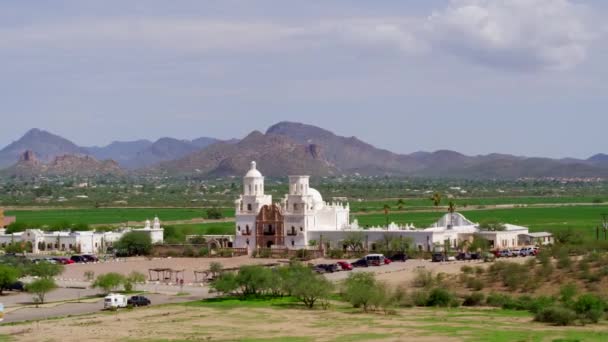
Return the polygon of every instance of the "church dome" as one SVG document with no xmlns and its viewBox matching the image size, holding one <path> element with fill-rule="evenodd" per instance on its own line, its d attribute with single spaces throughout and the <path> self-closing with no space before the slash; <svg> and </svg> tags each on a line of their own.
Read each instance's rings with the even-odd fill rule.
<svg viewBox="0 0 608 342">
<path fill-rule="evenodd" d="M 261 178 L 263 177 L 261 173 L 257 170 L 255 161 L 253 161 L 252 160 L 250 169 L 245 176 L 247 178 Z"/>
<path fill-rule="evenodd" d="M 320 209 L 324 206 L 324 202 L 321 194 L 317 190 L 313 188 L 309 188 L 308 191 L 308 195 L 312 196 L 312 199 L 313 205 L 316 209 Z"/>
</svg>

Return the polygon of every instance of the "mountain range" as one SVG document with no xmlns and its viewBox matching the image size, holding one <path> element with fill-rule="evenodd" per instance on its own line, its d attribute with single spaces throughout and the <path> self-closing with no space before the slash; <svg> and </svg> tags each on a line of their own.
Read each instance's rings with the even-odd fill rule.
<svg viewBox="0 0 608 342">
<path fill-rule="evenodd" d="M 262 172 L 268 176 L 284 176 L 290 174 L 309 174 L 315 176 L 324 176 L 348 174 L 497 179 L 512 179 L 524 177 L 595 177 L 608 178 L 608 155 L 599 153 L 587 159 L 565 159 L 533 158 L 503 154 L 494 154 L 471 156 L 448 150 L 399 154 L 375 147 L 355 137 L 342 137 L 322 128 L 306 124 L 290 122 L 280 122 L 268 128 L 265 133 L 254 131 L 239 141 L 235 139 L 224 141 L 209 137 L 187 140 L 165 137 L 153 142 L 148 140 L 116 141 L 106 146 L 82 147 L 60 136 L 38 129 L 32 129 L 19 139 L 0 150 L 0 168 L 7 168 L 1 174 L 20 175 L 47 174 L 62 175 L 124 174 L 130 172 L 141 172 L 171 175 L 196 175 L 205 177 L 239 176 L 248 170 L 250 160 L 256 160 Z"/>
</svg>

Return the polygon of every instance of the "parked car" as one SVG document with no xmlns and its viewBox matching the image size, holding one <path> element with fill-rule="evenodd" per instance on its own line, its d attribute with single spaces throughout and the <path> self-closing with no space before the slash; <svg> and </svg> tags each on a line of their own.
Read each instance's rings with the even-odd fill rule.
<svg viewBox="0 0 608 342">
<path fill-rule="evenodd" d="M 385 264 L 384 259 L 385 259 L 384 255 L 380 254 L 370 254 L 366 256 L 365 257 L 366 262 L 367 260 L 368 265 L 376 266 L 380 266 Z"/>
<path fill-rule="evenodd" d="M 447 261 L 447 259 L 444 253 L 433 253 L 432 256 L 432 262 L 440 262 Z"/>
<path fill-rule="evenodd" d="M 531 247 L 523 247 L 525 248 L 521 248 L 519 252 L 519 255 L 524 257 L 526 256 L 530 256 L 534 255 L 534 249 Z"/>
<path fill-rule="evenodd" d="M 322 264 L 318 264 L 313 267 L 313 270 L 318 273 L 322 274 L 327 272 L 326 268 Z"/>
<path fill-rule="evenodd" d="M 76 263 L 83 263 L 87 262 L 87 259 L 80 255 L 72 255 L 70 258 L 70 260 L 74 261 Z"/>
<path fill-rule="evenodd" d="M 396 253 L 390 256 L 390 260 L 393 261 L 398 261 L 405 262 L 408 258 L 407 254 L 399 252 L 400 253 Z"/>
<path fill-rule="evenodd" d="M 330 273 L 337 272 L 341 270 L 337 264 L 322 264 L 324 265 L 320 265 L 325 268 L 326 272 Z"/>
<path fill-rule="evenodd" d="M 108 294 L 104 299 L 104 309 L 122 308 L 126 308 L 128 304 L 127 301 L 128 303 L 126 296 L 118 294 Z"/>
<path fill-rule="evenodd" d="M 512 249 L 511 252 L 511 257 L 516 257 L 520 256 L 520 249 Z"/>
<path fill-rule="evenodd" d="M 349 262 L 343 261 L 338 261 L 337 263 L 340 267 L 342 270 L 349 271 L 353 269 L 353 264 L 352 266 Z"/>
<path fill-rule="evenodd" d="M 137 307 L 138 306 L 146 306 L 151 304 L 151 302 L 148 298 L 144 296 L 139 295 L 137 296 L 132 296 L 132 297 L 128 299 L 127 304 L 130 305 Z"/>
<path fill-rule="evenodd" d="M 384 258 L 384 264 L 388 264 L 392 263 L 392 260 L 388 258 Z"/>
<path fill-rule="evenodd" d="M 81 256 L 87 260 L 87 262 L 97 262 L 100 260 L 94 255 L 88 254 L 84 254 Z"/>
<path fill-rule="evenodd" d="M 465 252 L 461 252 L 457 254 L 455 258 L 457 259 L 455 260 L 471 260 L 472 258 L 471 254 Z"/>
<path fill-rule="evenodd" d="M 512 257 L 512 253 L 511 250 L 507 249 L 503 250 L 500 250 L 498 253 L 497 257 Z"/>
<path fill-rule="evenodd" d="M 53 260 L 54 260 L 58 263 L 66 265 L 75 263 L 74 261 L 68 258 L 64 257 L 54 257 Z"/>
<path fill-rule="evenodd" d="M 471 256 L 471 260 L 478 260 L 482 258 L 482 257 L 481 253 L 471 253 L 470 256 Z"/>
<path fill-rule="evenodd" d="M 364 258 L 362 258 L 350 264 L 354 267 L 367 267 L 369 266 L 367 260 Z"/>
<path fill-rule="evenodd" d="M 7 287 L 6 290 L 23 292 L 24 290 L 25 292 L 25 287 L 24 283 L 20 281 L 16 281 Z"/>
</svg>

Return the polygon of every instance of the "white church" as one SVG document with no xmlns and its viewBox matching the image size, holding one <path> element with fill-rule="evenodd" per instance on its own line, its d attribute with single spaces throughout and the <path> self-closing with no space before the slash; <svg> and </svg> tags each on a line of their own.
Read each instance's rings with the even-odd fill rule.
<svg viewBox="0 0 608 342">
<path fill-rule="evenodd" d="M 32 253 L 36 254 L 40 253 L 67 252 L 74 252 L 86 254 L 103 253 L 121 238 L 125 234 L 132 231 L 144 234 L 149 235 L 153 244 L 163 243 L 164 237 L 164 230 L 161 226 L 159 218 L 155 217 L 153 221 L 146 220 L 144 228 L 126 228 L 119 230 L 106 232 L 84 231 L 45 231 L 35 228 L 26 230 L 22 232 L 6 233 L 6 229 L 0 228 L 0 247 L 3 248 L 12 243 L 31 243 L 32 249 Z"/>
<path fill-rule="evenodd" d="M 247 249 L 250 253 L 257 248 L 277 248 L 300 249 L 308 248 L 311 240 L 317 241 L 334 248 L 343 248 L 343 242 L 349 233 L 356 232 L 364 233 L 367 249 L 373 249 L 374 244 L 388 237 L 410 237 L 418 250 L 432 251 L 433 247 L 447 243 L 456 248 L 460 242 L 467 240 L 471 241 L 474 235 L 480 235 L 487 239 L 493 248 L 511 248 L 523 245 L 541 245 L 553 243 L 551 233 L 530 233 L 527 227 L 505 224 L 505 231 L 481 231 L 478 224 L 470 221 L 458 213 L 447 213 L 429 228 L 419 229 L 412 225 L 398 226 L 392 223 L 387 227 L 373 227 L 364 229 L 358 225 L 357 221 L 350 222 L 350 209 L 348 203 L 326 203 L 319 192 L 309 186 L 309 176 L 289 176 L 289 193 L 274 204 L 272 196 L 265 194 L 263 176 L 257 169 L 256 162 L 251 162 L 251 166 L 243 181 L 243 194 L 235 201 L 236 211 L 236 227 L 234 247 Z"/>
</svg>

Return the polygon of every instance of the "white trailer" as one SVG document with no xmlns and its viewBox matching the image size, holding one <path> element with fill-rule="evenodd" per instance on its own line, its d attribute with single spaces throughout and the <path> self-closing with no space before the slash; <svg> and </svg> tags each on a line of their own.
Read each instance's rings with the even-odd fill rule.
<svg viewBox="0 0 608 342">
<path fill-rule="evenodd" d="M 117 294 L 108 294 L 104 299 L 104 309 L 121 308 L 126 308 L 127 306 L 127 297 L 123 295 Z"/>
</svg>

